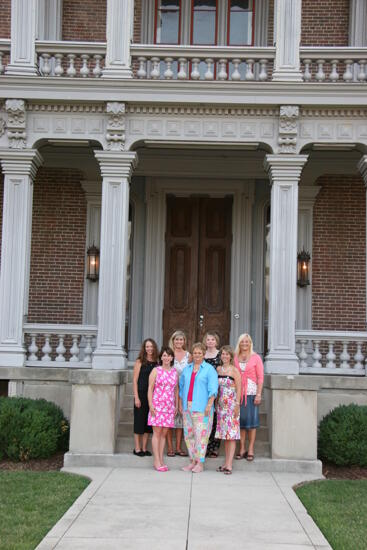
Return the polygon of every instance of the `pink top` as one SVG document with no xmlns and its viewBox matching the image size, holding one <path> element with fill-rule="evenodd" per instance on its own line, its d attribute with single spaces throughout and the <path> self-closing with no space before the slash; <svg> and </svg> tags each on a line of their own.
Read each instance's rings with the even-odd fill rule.
<svg viewBox="0 0 367 550">
<path fill-rule="evenodd" d="M 241 404 L 245 395 L 245 407 L 247 403 L 247 383 L 250 378 L 255 384 L 263 383 L 264 379 L 264 369 L 263 364 L 261 358 L 257 353 L 253 353 L 247 361 L 246 368 L 244 372 L 241 371 L 239 363 L 239 360 L 237 356 L 234 357 L 234 363 L 241 376 L 241 383 L 242 387 L 241 394 Z"/>
<path fill-rule="evenodd" d="M 191 375 L 189 388 L 187 400 L 189 402 L 193 400 L 193 391 L 194 387 L 195 379 L 197 372 L 196 372 L 193 370 Z"/>
</svg>

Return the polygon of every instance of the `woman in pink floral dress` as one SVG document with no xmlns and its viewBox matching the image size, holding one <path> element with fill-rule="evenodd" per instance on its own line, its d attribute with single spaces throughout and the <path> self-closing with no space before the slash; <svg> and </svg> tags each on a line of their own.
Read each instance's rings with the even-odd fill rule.
<svg viewBox="0 0 367 550">
<path fill-rule="evenodd" d="M 175 424 L 175 418 L 178 408 L 178 375 L 174 366 L 174 353 L 170 347 L 163 347 L 159 356 L 159 365 L 153 369 L 149 377 L 148 401 L 150 411 L 148 417 L 148 424 L 153 427 L 152 447 L 154 458 L 154 467 L 157 471 L 162 472 L 168 471 L 168 467 L 164 463 L 163 456 L 167 433 L 169 428 L 173 428 Z"/>
<path fill-rule="evenodd" d="M 220 353 L 221 365 L 217 367 L 218 379 L 219 387 L 216 407 L 217 413 L 217 427 L 215 435 L 215 439 L 223 439 L 225 448 L 225 461 L 223 465 L 216 470 L 228 475 L 232 473 L 232 466 L 236 444 L 236 440 L 240 440 L 240 409 L 241 387 L 241 376 L 233 364 L 234 356 L 234 350 L 229 346 L 223 346 Z"/>
</svg>

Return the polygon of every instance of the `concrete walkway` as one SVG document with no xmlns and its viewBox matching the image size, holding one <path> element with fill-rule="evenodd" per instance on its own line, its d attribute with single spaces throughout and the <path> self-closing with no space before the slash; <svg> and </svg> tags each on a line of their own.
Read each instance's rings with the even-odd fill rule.
<svg viewBox="0 0 367 550">
<path fill-rule="evenodd" d="M 168 473 L 159 473 L 150 468 L 67 468 L 68 472 L 73 472 L 90 477 L 93 481 L 84 492 L 38 546 L 38 550 L 49 550 L 55 548 L 59 550 L 122 550 L 214 550 L 226 548 L 236 548 L 250 550 L 309 550 L 313 548 L 325 550 L 331 548 L 294 493 L 292 485 L 315 478 L 312 474 L 295 474 L 248 471 L 239 470 L 228 476 L 211 470 L 197 475 L 179 471 L 183 461 L 179 460 Z"/>
</svg>

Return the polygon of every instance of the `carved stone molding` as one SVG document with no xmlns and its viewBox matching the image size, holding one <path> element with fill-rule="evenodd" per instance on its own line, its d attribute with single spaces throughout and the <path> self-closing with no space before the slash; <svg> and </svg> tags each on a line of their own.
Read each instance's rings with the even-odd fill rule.
<svg viewBox="0 0 367 550">
<path fill-rule="evenodd" d="M 10 148 L 21 149 L 26 148 L 26 120 L 25 101 L 21 99 L 7 99 L 5 103 L 5 110 L 8 115 L 7 128 L 7 132 Z"/>
<path fill-rule="evenodd" d="M 275 116 L 279 113 L 276 108 L 250 108 L 232 107 L 196 106 L 165 106 L 143 105 L 126 105 L 126 113 L 131 114 L 172 115 L 197 115 L 230 116 Z"/>
<path fill-rule="evenodd" d="M 5 120 L 2 118 L 0 118 L 0 138 L 5 132 Z"/>
<path fill-rule="evenodd" d="M 120 151 L 124 150 L 125 142 L 125 104 L 120 102 L 108 102 L 106 107 L 106 111 L 108 115 L 108 121 L 107 125 L 106 134 L 107 149 L 109 150 Z"/>
<path fill-rule="evenodd" d="M 296 149 L 298 133 L 299 106 L 281 106 L 279 114 L 279 138 L 278 136 L 279 153 L 295 153 Z"/>
<path fill-rule="evenodd" d="M 367 117 L 367 109 L 363 108 L 338 108 L 340 109 L 332 108 L 326 108 L 322 109 L 318 108 L 301 108 L 300 112 L 300 116 L 302 117 L 337 118 L 362 118 Z"/>
<path fill-rule="evenodd" d="M 85 103 L 81 104 L 52 104 L 42 103 L 38 104 L 32 103 L 26 105 L 26 110 L 32 112 L 53 112 L 70 113 L 74 112 L 81 113 L 103 113 L 107 110 L 104 104 L 89 104 Z"/>
</svg>

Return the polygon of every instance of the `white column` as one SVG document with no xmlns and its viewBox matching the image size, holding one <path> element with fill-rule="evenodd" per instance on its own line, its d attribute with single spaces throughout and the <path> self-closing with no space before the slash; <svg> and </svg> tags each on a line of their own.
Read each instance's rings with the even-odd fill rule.
<svg viewBox="0 0 367 550">
<path fill-rule="evenodd" d="M 126 369 L 125 334 L 126 281 L 128 230 L 129 198 L 129 181 L 134 167 L 137 161 L 136 152 L 122 152 L 96 151 L 95 155 L 100 165 L 103 180 L 102 187 L 102 199 L 100 261 L 99 293 L 98 300 L 98 325 L 97 346 L 93 356 L 92 368 L 107 369 Z"/>
<path fill-rule="evenodd" d="M 350 0 L 349 21 L 349 45 L 353 47 L 365 47 L 367 44 L 367 0 Z"/>
<path fill-rule="evenodd" d="M 38 168 L 42 162 L 42 158 L 36 150 L 24 150 L 20 151 L 8 150 L 0 150 L 0 155 L 2 170 L 4 174 L 4 194 L 0 280 L 0 366 L 24 366 L 25 357 L 23 345 L 23 327 L 24 315 L 27 311 L 28 299 L 32 210 L 33 182 Z"/>
<path fill-rule="evenodd" d="M 265 364 L 267 373 L 297 374 L 299 370 L 298 359 L 295 352 L 296 294 L 297 256 L 298 185 L 303 167 L 307 160 L 307 155 L 266 155 L 265 168 L 269 175 L 271 186 L 270 266 L 269 297 L 269 324 L 268 353 Z"/>
<path fill-rule="evenodd" d="M 276 53 L 273 76 L 273 81 L 294 81 L 298 82 L 302 81 L 302 76 L 300 68 L 300 57 L 299 52 L 301 32 L 301 16 L 302 0 L 275 0 L 274 12 L 275 24 L 275 33 Z"/>
<path fill-rule="evenodd" d="M 366 206 L 367 204 L 367 155 L 363 155 L 357 166 L 359 171 L 361 174 L 365 184 L 366 190 Z M 366 227 L 366 244 L 367 242 L 367 207 L 366 210 L 366 217 L 365 221 Z M 366 274 L 367 272 L 367 248 L 366 250 Z M 366 278 L 366 297 L 367 295 L 367 276 Z M 366 311 L 366 325 L 367 323 L 367 309 Z"/>
<path fill-rule="evenodd" d="M 11 0 L 11 47 L 10 62 L 6 68 L 6 74 L 19 75 L 37 75 L 37 60 L 35 48 L 36 26 L 36 16 L 37 0 Z"/>
<path fill-rule="evenodd" d="M 107 0 L 107 26 L 106 31 L 107 43 L 107 47 L 105 65 L 102 76 L 110 78 L 132 78 L 130 50 L 130 44 L 132 35 L 133 15 L 134 8 L 133 4 L 133 0 Z"/>
</svg>

